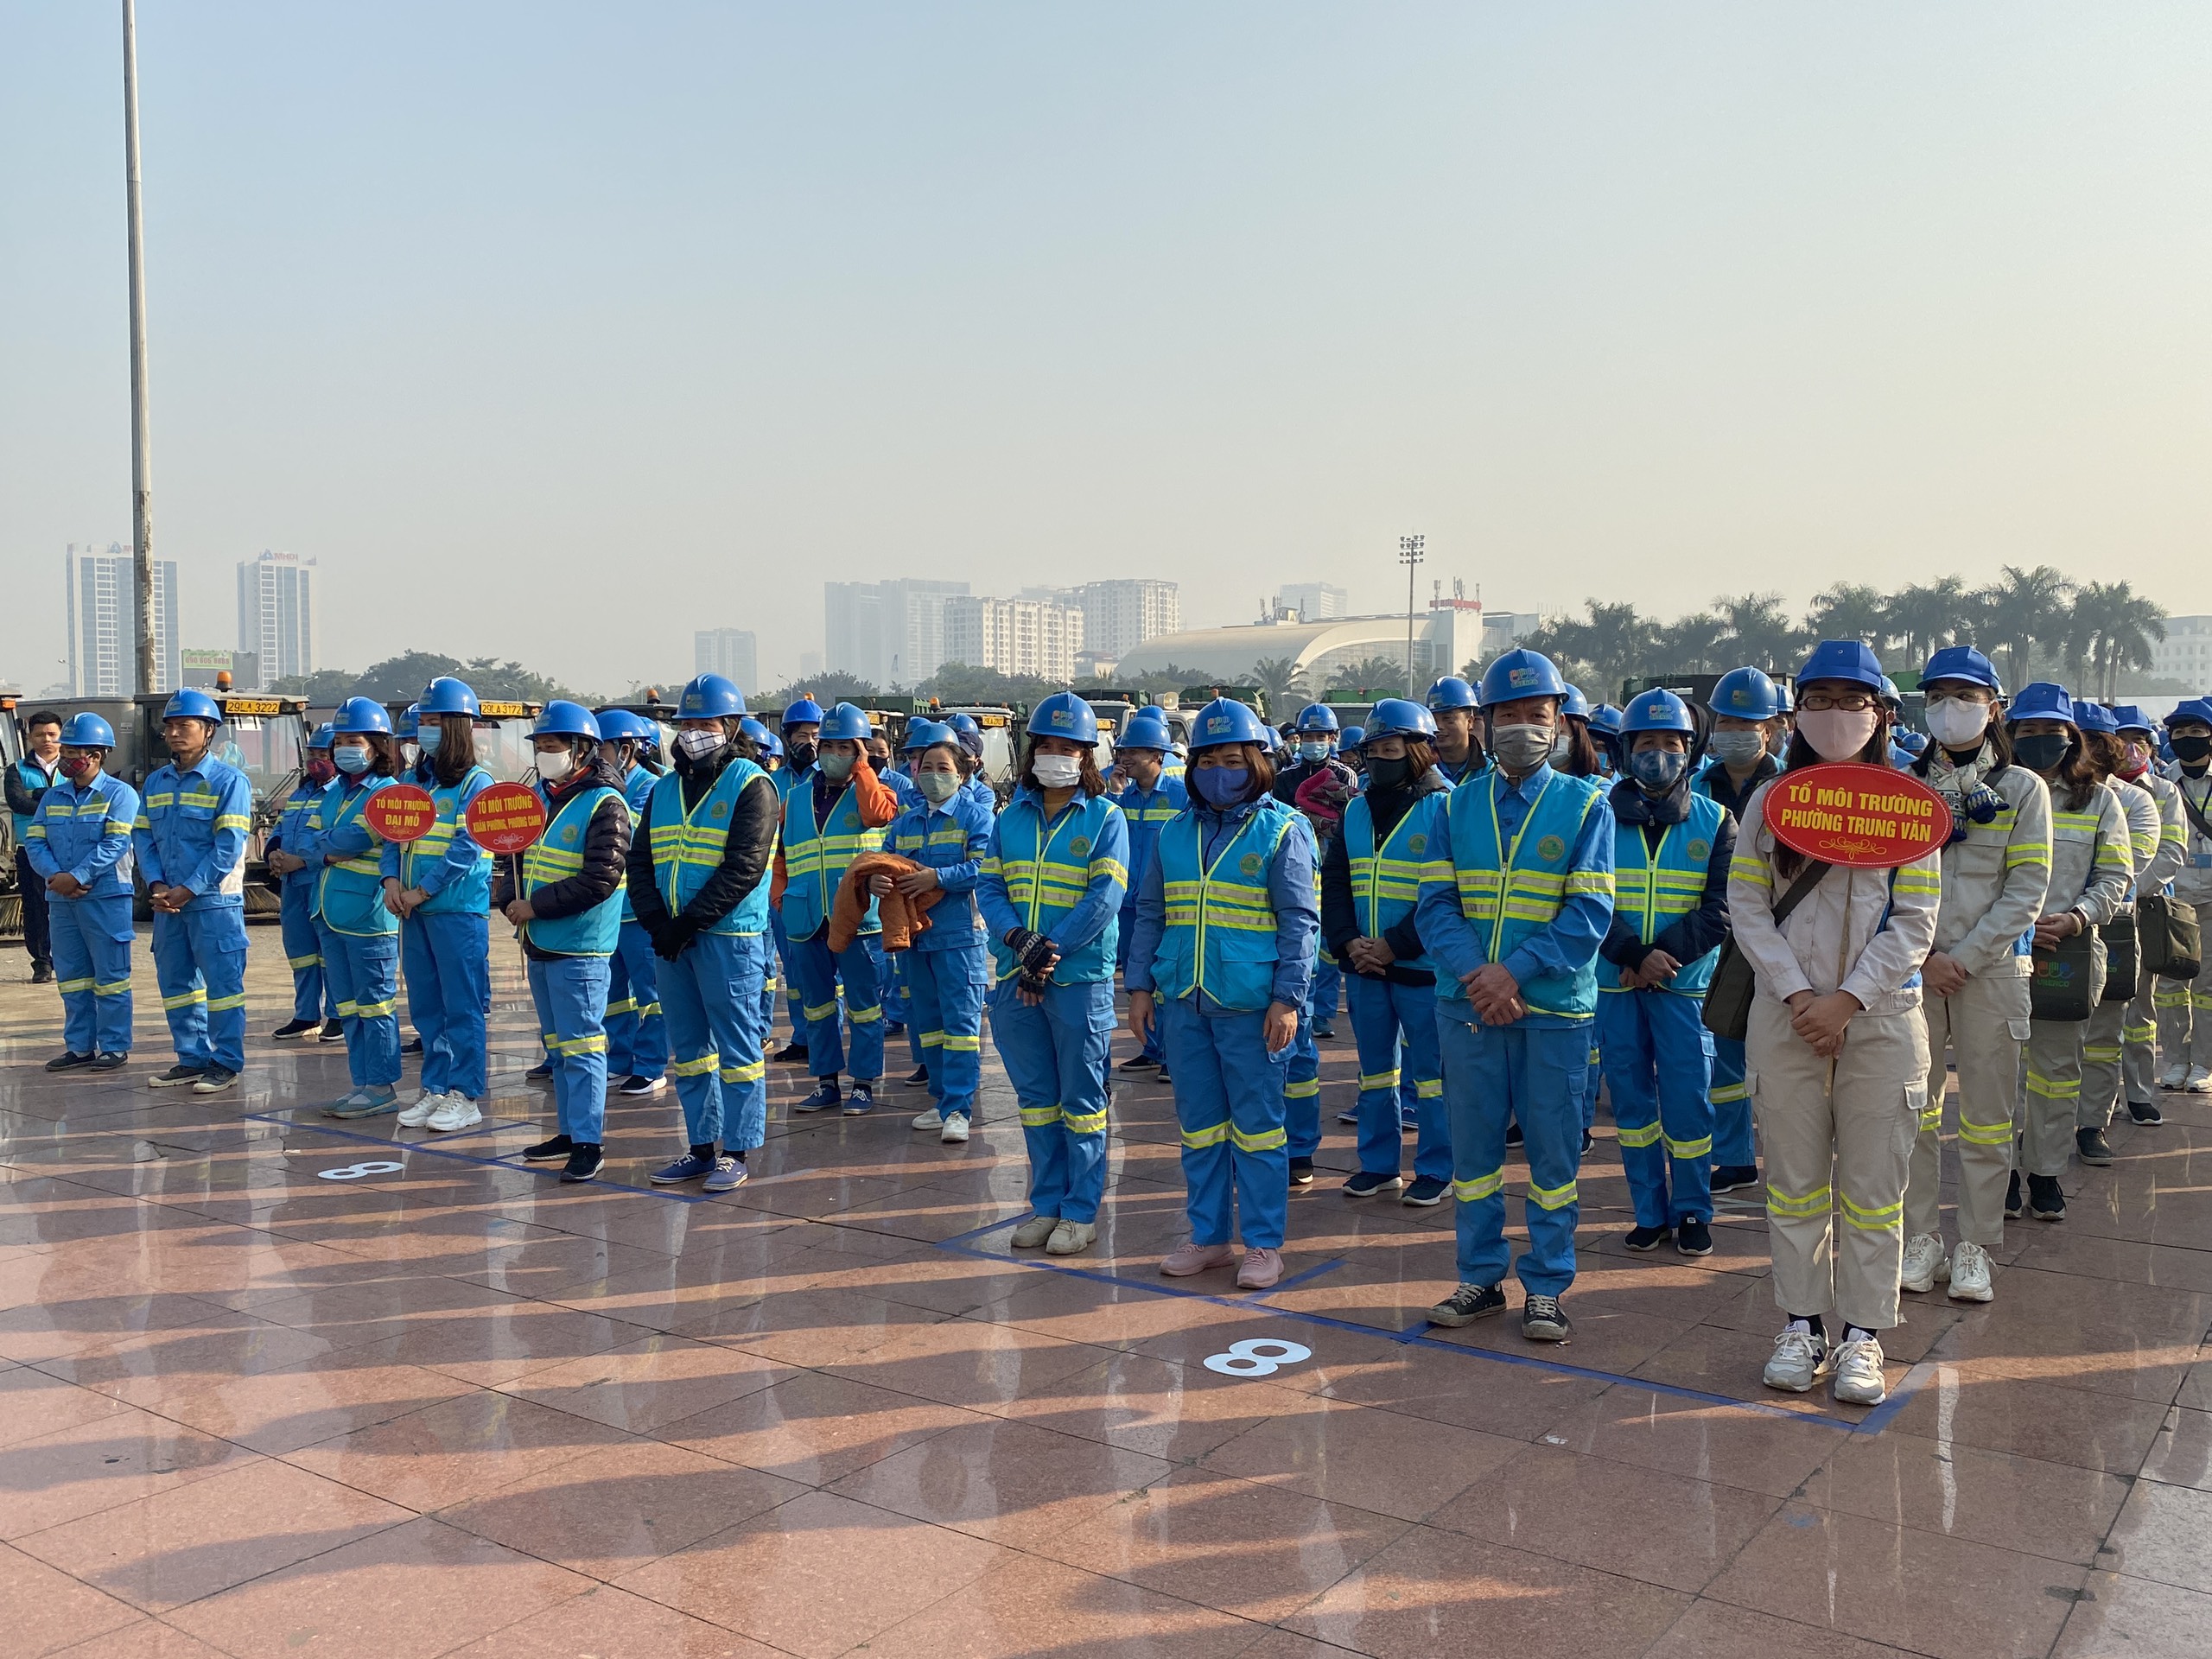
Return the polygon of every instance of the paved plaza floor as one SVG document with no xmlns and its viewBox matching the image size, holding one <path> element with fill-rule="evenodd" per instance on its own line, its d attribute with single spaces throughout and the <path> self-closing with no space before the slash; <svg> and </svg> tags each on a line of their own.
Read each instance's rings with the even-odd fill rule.
<svg viewBox="0 0 2212 1659">
<path fill-rule="evenodd" d="M 1107 1202 L 1092 1254 L 1058 1263 L 1008 1249 L 1027 1185 L 1021 1131 L 988 1042 L 981 1124 L 964 1148 L 908 1128 L 923 1094 L 887 1083 L 872 1117 L 790 1117 L 805 1080 L 774 1067 L 768 1141 L 734 1194 L 652 1190 L 645 1172 L 682 1149 L 673 1092 L 610 1109 L 606 1178 L 571 1187 L 518 1154 L 550 1131 L 550 1096 L 524 1084 L 537 1030 L 512 948 L 494 951 L 493 1098 L 480 1130 L 448 1136 L 320 1116 L 345 1084 L 343 1050 L 270 1043 L 290 995 L 274 930 L 255 930 L 248 1069 L 240 1090 L 208 1099 L 144 1086 L 170 1056 L 142 936 L 134 1065 L 111 1077 L 48 1077 L 60 1007 L 10 955 L 0 1005 L 0 1656 L 84 1659 L 995 1659 L 998 1656 L 1287 1659 L 1458 1655 L 1853 1659 L 1893 1649 L 1960 1659 L 2212 1653 L 2212 1097 L 2166 1095 L 2164 1128 L 2114 1127 L 2115 1166 L 2069 1175 L 2063 1224 L 2010 1224 L 1990 1306 L 1915 1296 L 1889 1345 L 1891 1402 L 1871 1411 L 1769 1393 L 1758 1379 L 1777 1328 L 1760 1205 L 1724 1198 L 1711 1258 L 1626 1253 L 1630 1217 L 1609 1124 L 1586 1166 L 1573 1343 L 1533 1348 L 1510 1318 L 1446 1332 L 1422 1316 L 1452 1286 L 1452 1211 L 1344 1198 L 1356 1066 L 1346 1021 L 1324 1052 L 1321 1179 L 1294 1197 L 1282 1286 L 1239 1295 L 1229 1272 L 1167 1282 L 1155 1263 L 1185 1234 L 1173 1102 L 1155 1080 L 1116 1084 Z"/>
</svg>

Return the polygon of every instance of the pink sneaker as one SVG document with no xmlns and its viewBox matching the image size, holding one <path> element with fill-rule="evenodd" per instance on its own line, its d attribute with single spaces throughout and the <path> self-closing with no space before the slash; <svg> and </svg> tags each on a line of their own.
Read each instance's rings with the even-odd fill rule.
<svg viewBox="0 0 2212 1659">
<path fill-rule="evenodd" d="M 1269 1288 L 1276 1285 L 1281 1275 L 1282 1265 L 1281 1255 L 1276 1249 L 1255 1247 L 1247 1250 L 1237 1274 L 1236 1283 L 1240 1288 L 1252 1290 Z"/>
<path fill-rule="evenodd" d="M 1160 1274 L 1168 1276 L 1191 1276 L 1207 1270 L 1230 1265 L 1236 1258 L 1233 1247 L 1227 1243 L 1211 1246 L 1201 1245 L 1192 1242 L 1181 1245 L 1164 1257 L 1160 1266 Z"/>
</svg>

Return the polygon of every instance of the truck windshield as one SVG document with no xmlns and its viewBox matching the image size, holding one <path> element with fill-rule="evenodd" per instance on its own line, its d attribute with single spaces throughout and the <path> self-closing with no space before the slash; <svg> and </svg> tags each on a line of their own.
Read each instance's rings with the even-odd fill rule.
<svg viewBox="0 0 2212 1659">
<path fill-rule="evenodd" d="M 534 720 L 520 716 L 493 721 L 478 721 L 474 725 L 474 743 L 478 761 L 499 782 L 521 782 L 534 765 L 531 736 Z"/>
<path fill-rule="evenodd" d="M 258 800 L 285 786 L 302 766 L 305 732 L 299 715 L 248 716 L 233 716 L 217 730 L 211 749 L 213 756 L 246 772 Z"/>
</svg>

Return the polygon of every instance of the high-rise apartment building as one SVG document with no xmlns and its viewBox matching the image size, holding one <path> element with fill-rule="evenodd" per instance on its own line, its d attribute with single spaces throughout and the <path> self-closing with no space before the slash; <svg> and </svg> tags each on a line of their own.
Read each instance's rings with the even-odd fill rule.
<svg viewBox="0 0 2212 1659">
<path fill-rule="evenodd" d="M 753 632 L 736 628 L 701 629 L 695 632 L 695 674 L 715 673 L 729 678 L 747 693 L 760 690 L 757 678 L 758 653 L 756 635 Z"/>
<path fill-rule="evenodd" d="M 1069 683 L 1074 678 L 1076 656 L 1084 649 L 1084 613 L 1081 609 L 1049 600 L 959 596 L 944 601 L 944 658 L 1014 676 Z"/>
<path fill-rule="evenodd" d="M 137 694 L 134 626 L 134 555 L 113 542 L 104 554 L 94 550 L 93 544 L 68 544 L 65 552 L 66 607 L 71 695 L 80 697 L 130 696 Z M 152 617 L 156 684 L 147 690 L 166 692 L 178 688 L 181 679 L 176 603 L 177 580 L 175 562 L 157 560 L 154 563 Z"/>
<path fill-rule="evenodd" d="M 1022 589 L 1018 597 L 1026 600 L 1047 600 L 1081 609 L 1084 616 L 1084 650 L 1096 658 L 1114 661 L 1146 640 L 1182 630 L 1179 584 L 1172 582 L 1128 578 L 1097 581 L 1067 588 L 1034 588 Z"/>
<path fill-rule="evenodd" d="M 2157 677 L 2180 681 L 2197 693 L 2212 685 L 2212 615 L 2167 616 L 2164 637 L 2152 642 L 2153 663 L 2151 672 Z"/>
<path fill-rule="evenodd" d="M 851 674 L 886 690 L 912 687 L 933 676 L 944 661 L 957 659 L 945 644 L 945 601 L 969 593 L 968 582 L 902 579 L 873 583 L 833 582 L 825 583 L 825 653 L 828 668 Z"/>
<path fill-rule="evenodd" d="M 1349 591 L 1329 583 L 1286 584 L 1278 589 L 1276 607 L 1296 611 L 1302 621 L 1312 622 L 1344 618 L 1349 613 Z"/>
<path fill-rule="evenodd" d="M 253 658 L 259 665 L 259 685 L 265 686 L 280 678 L 309 675 L 315 671 L 314 582 L 316 563 L 287 552 L 265 551 L 237 565 L 238 653 Z"/>
</svg>

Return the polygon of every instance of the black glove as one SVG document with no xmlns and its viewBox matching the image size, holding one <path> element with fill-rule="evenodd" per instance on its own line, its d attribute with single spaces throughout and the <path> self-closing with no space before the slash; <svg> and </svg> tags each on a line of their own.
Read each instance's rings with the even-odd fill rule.
<svg viewBox="0 0 2212 1659">
<path fill-rule="evenodd" d="M 1041 996 L 1050 988 L 1050 979 L 1024 972 L 1017 982 L 1018 990 L 1022 993 Z"/>
<path fill-rule="evenodd" d="M 673 962 L 694 940 L 700 930 L 698 923 L 695 919 L 679 916 L 665 925 L 652 939 L 655 954 L 664 959 Z"/>
<path fill-rule="evenodd" d="M 1026 929 L 1016 929 L 1010 931 L 1005 941 L 1030 976 L 1041 976 L 1048 973 L 1057 957 L 1057 949 L 1045 935 Z"/>
</svg>

